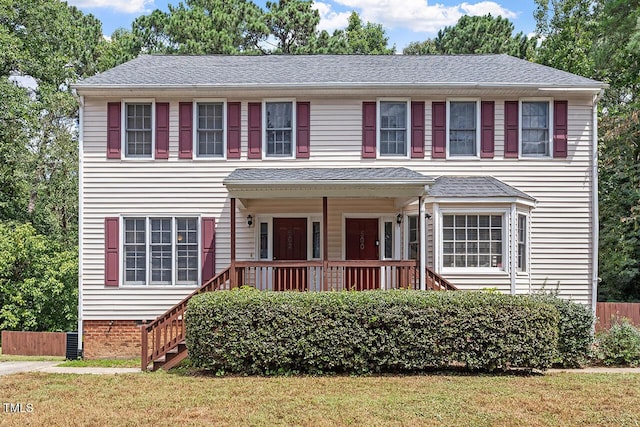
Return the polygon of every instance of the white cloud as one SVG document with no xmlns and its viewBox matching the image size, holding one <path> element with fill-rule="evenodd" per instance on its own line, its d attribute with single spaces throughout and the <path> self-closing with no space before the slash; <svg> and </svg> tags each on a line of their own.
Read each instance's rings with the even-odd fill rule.
<svg viewBox="0 0 640 427">
<path fill-rule="evenodd" d="M 67 0 L 68 4 L 73 5 L 79 8 L 85 8 L 89 9 L 94 8 L 98 8 L 111 9 L 117 12 L 121 12 L 131 14 L 144 12 L 153 8 L 154 4 L 154 0 Z"/>
<path fill-rule="evenodd" d="M 313 7 L 320 13 L 320 22 L 318 26 L 318 30 L 326 30 L 330 33 L 337 29 L 341 29 L 346 27 L 348 23 L 348 19 L 351 13 L 352 12 L 336 12 L 332 10 L 332 5 L 321 2 L 314 2 Z"/>
<path fill-rule="evenodd" d="M 453 25 L 464 15 L 484 15 L 490 13 L 494 16 L 502 16 L 506 18 L 515 18 L 517 14 L 492 1 L 484 1 L 473 4 L 465 2 L 458 5 L 448 6 L 437 3 L 433 5 L 429 5 L 427 0 L 405 0 L 401 2 L 393 0 L 335 0 L 336 3 L 358 10 L 363 20 L 379 23 L 388 29 L 401 28 L 416 32 L 434 33 L 446 26 Z"/>
</svg>

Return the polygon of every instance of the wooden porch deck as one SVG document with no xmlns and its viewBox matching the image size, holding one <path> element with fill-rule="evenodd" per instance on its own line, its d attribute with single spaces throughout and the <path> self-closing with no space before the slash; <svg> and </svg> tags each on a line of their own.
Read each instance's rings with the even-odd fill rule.
<svg viewBox="0 0 640 427">
<path fill-rule="evenodd" d="M 419 269 L 415 260 L 389 261 L 237 261 L 214 277 L 148 325 L 142 327 L 141 346 L 141 367 L 143 371 L 148 369 L 151 363 L 153 371 L 159 368 L 171 369 L 187 356 L 187 350 L 184 344 L 185 334 L 184 317 L 188 302 L 193 296 L 205 292 L 233 289 L 242 286 L 250 286 L 263 291 L 340 291 L 347 290 L 362 291 L 367 290 L 420 289 Z M 426 289 L 433 291 L 452 291 L 457 289 L 454 285 L 427 267 L 426 272 Z"/>
</svg>

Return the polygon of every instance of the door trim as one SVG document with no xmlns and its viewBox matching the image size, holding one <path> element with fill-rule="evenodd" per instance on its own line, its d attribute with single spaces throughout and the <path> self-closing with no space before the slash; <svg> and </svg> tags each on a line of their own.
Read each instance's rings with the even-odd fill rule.
<svg viewBox="0 0 640 427">
<path fill-rule="evenodd" d="M 322 255 L 323 248 L 325 243 L 322 238 L 323 234 L 322 229 L 323 225 L 322 216 L 322 212 L 314 213 L 305 212 L 299 213 L 262 213 L 246 211 L 245 216 L 250 214 L 254 216 L 254 223 L 251 228 L 253 229 L 252 233 L 254 241 L 253 249 L 254 253 L 248 258 L 258 261 L 273 261 L 273 218 L 307 218 L 307 260 L 321 260 L 321 258 L 312 258 L 313 250 L 313 231 L 312 222 L 320 222 L 320 254 Z M 268 257 L 260 260 L 260 223 L 268 223 Z"/>
<path fill-rule="evenodd" d="M 401 228 L 398 227 L 396 223 L 396 217 L 397 213 L 347 213 L 343 212 L 341 220 L 341 259 L 346 260 L 346 219 L 378 219 L 378 235 L 380 240 L 379 255 L 379 260 L 384 260 L 384 222 L 392 222 L 394 227 L 393 248 L 393 259 L 401 259 L 399 250 L 401 249 L 400 238 Z"/>
</svg>

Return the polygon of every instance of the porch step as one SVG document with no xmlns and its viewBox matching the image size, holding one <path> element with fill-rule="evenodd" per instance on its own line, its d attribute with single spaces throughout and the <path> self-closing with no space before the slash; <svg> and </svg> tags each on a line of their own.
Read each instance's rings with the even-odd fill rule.
<svg viewBox="0 0 640 427">
<path fill-rule="evenodd" d="M 176 366 L 183 360 L 187 358 L 188 354 L 186 345 L 183 341 L 174 348 L 168 351 L 163 357 L 153 361 L 153 365 L 152 370 L 155 371 L 161 369 L 168 370 Z"/>
</svg>

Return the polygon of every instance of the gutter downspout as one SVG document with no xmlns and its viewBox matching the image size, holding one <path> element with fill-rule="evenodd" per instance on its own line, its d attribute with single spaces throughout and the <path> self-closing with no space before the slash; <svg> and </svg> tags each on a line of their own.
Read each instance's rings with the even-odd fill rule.
<svg viewBox="0 0 640 427">
<path fill-rule="evenodd" d="M 84 114 L 84 96 L 79 96 L 79 113 L 78 146 L 78 225 L 78 329 L 78 354 L 82 354 L 83 348 L 83 210 L 83 160 L 84 128 L 83 124 Z"/>
<path fill-rule="evenodd" d="M 593 145 L 592 162 L 592 246 L 593 244 L 592 255 L 592 310 L 595 316 L 597 304 L 598 284 L 599 279 L 598 274 L 599 244 L 599 217 L 598 178 L 598 117 L 597 104 L 603 93 L 602 89 L 598 94 L 594 95 L 593 99 L 592 112 L 593 117 L 592 126 L 592 143 Z"/>
</svg>

